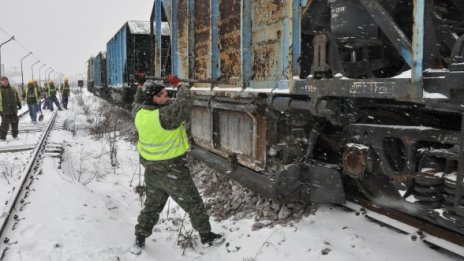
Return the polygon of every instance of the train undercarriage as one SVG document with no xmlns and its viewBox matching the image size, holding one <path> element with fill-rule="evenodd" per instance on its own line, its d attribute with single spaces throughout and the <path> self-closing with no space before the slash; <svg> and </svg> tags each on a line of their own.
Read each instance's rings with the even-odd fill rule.
<svg viewBox="0 0 464 261">
<path fill-rule="evenodd" d="M 460 233 L 464 231 L 464 220 L 462 198 L 462 188 L 458 188 L 459 159 L 462 155 L 460 144 L 463 135 L 460 131 L 462 114 L 448 111 L 440 111 L 415 104 L 384 102 L 383 106 L 378 100 L 351 101 L 351 108 L 356 110 L 339 117 L 359 117 L 354 123 L 338 126 L 323 118 L 311 116 L 308 107 L 309 101 L 290 97 L 274 97 L 270 99 L 259 99 L 254 102 L 236 103 L 197 100 L 192 127 L 195 144 L 192 154 L 247 186 L 264 195 L 282 201 L 345 202 L 345 191 L 352 192 L 356 190 L 380 206 L 397 209 L 430 222 L 441 225 Z M 212 131 L 213 140 L 199 139 L 208 136 L 207 129 Z M 256 148 L 245 155 L 242 148 Z M 231 135 L 240 135 L 236 144 Z M 244 110 L 231 112 L 230 108 L 239 108 Z M 259 162 L 260 158 L 266 161 L 266 167 Z M 217 123 L 210 118 L 222 118 Z M 217 158 L 211 151 L 222 156 Z M 208 122 L 215 123 L 212 127 Z"/>
<path fill-rule="evenodd" d="M 464 6 L 460 1 L 424 1 L 424 29 L 414 28 L 415 1 L 400 0 L 394 1 L 329 0 L 312 2 L 305 11 L 302 20 L 302 55 L 299 60 L 301 68 L 299 79 L 293 79 L 289 93 L 232 93 L 221 87 L 209 92 L 198 90 L 191 129 L 194 142 L 193 155 L 263 195 L 282 201 L 345 202 L 345 193 L 361 195 L 385 209 L 393 209 L 454 232 L 462 236 L 464 232 L 464 144 L 464 111 L 463 107 L 464 81 L 464 25 L 462 21 Z M 425 37 L 421 73 L 416 75 L 415 52 L 404 55 L 402 45 L 417 44 L 414 34 L 421 30 Z"/>
</svg>

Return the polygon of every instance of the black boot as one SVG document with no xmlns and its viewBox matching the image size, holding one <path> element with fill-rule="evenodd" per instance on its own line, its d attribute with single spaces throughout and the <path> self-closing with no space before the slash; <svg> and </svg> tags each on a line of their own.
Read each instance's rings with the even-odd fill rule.
<svg viewBox="0 0 464 261">
<path fill-rule="evenodd" d="M 131 247 L 129 251 L 133 254 L 136 255 L 140 255 L 145 245 L 145 236 L 140 235 L 136 235 L 136 239 L 134 245 Z"/>
<path fill-rule="evenodd" d="M 206 247 L 212 246 L 214 244 L 218 244 L 224 242 L 225 239 L 224 239 L 223 235 L 214 233 L 212 232 L 207 232 L 209 233 L 201 234 L 200 232 L 200 235 L 201 243 Z"/>
</svg>

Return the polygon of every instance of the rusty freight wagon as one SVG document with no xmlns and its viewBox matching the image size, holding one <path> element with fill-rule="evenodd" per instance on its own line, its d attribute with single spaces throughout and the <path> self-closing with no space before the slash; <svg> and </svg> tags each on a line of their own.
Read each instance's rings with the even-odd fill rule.
<svg viewBox="0 0 464 261">
<path fill-rule="evenodd" d="M 344 202 L 347 191 L 355 191 L 384 208 L 394 208 L 404 214 L 447 229 L 462 238 L 464 227 L 463 185 L 464 163 L 464 21 L 464 3 L 458 0 L 430 1 L 412 0 L 176 0 L 154 2 L 151 23 L 155 49 L 155 76 L 162 77 L 168 58 L 171 72 L 191 82 L 196 98 L 191 129 L 194 142 L 191 154 L 258 192 L 274 199 L 325 202 Z M 161 36 L 161 23 L 168 23 L 170 32 L 169 45 Z M 464 241 L 455 240 L 461 248 Z"/>
</svg>

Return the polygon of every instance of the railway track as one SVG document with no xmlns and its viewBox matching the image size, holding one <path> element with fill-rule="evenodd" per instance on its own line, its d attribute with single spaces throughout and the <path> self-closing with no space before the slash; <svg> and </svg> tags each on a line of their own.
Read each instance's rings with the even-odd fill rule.
<svg viewBox="0 0 464 261">
<path fill-rule="evenodd" d="M 415 241 L 419 240 L 428 244 L 450 252 L 463 258 L 464 258 L 464 235 L 439 226 L 406 214 L 394 209 L 381 207 L 370 201 L 360 196 L 350 196 L 346 203 L 343 206 L 354 211 L 359 214 L 400 231 L 411 236 L 411 239 Z"/>
<path fill-rule="evenodd" d="M 19 178 L 12 188 L 9 199 L 4 206 L 4 208 L 0 216 L 0 260 L 2 260 L 10 244 L 12 243 L 8 237 L 8 232 L 15 229 L 16 224 L 19 220 L 19 214 L 26 203 L 25 199 L 27 198 L 30 190 L 30 187 L 34 180 L 36 175 L 39 175 L 41 171 L 40 167 L 43 156 L 47 153 L 47 141 L 54 126 L 56 119 L 57 111 L 55 111 L 50 115 L 48 123 L 41 125 L 42 133 L 35 146 L 27 145 L 18 146 L 18 149 L 14 146 L 8 146 L 5 150 L 0 152 L 16 152 L 25 150 L 34 149 L 30 157 Z M 38 129 L 39 125 L 35 128 Z"/>
<path fill-rule="evenodd" d="M 28 115 L 29 111 L 27 108 L 28 108 L 28 105 L 26 105 L 28 104 L 22 105 L 26 107 L 26 110 L 22 112 L 18 113 L 18 117 L 21 118 L 27 115 Z M 43 98 L 40 103 L 41 108 L 42 107 L 44 102 Z M 41 110 L 40 112 L 39 110 L 38 115 L 42 114 Z"/>
<path fill-rule="evenodd" d="M 28 114 L 29 111 L 27 110 L 18 114 L 18 117 L 21 118 Z"/>
</svg>

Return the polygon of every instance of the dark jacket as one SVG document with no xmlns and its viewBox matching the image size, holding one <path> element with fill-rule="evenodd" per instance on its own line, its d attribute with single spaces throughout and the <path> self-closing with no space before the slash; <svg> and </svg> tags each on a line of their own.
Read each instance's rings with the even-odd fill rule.
<svg viewBox="0 0 464 261">
<path fill-rule="evenodd" d="M 70 87 L 68 83 L 64 83 L 63 85 L 62 83 L 61 89 L 62 95 L 65 96 L 69 96 L 70 92 Z"/>
<path fill-rule="evenodd" d="M 7 87 L 1 86 L 0 88 L 1 102 L 0 107 L 1 105 L 0 113 L 2 113 L 6 115 L 16 115 L 19 107 L 20 109 L 21 107 L 21 102 L 19 98 L 16 90 L 10 85 L 6 86 Z"/>
<path fill-rule="evenodd" d="M 32 85 L 30 86 L 28 85 L 23 94 L 23 99 L 26 99 L 27 104 L 38 104 L 40 95 L 38 88 Z"/>
<path fill-rule="evenodd" d="M 47 88 L 48 93 L 48 97 L 56 96 L 57 89 L 55 85 L 53 83 L 49 83 L 48 86 L 48 90 Z"/>
</svg>

